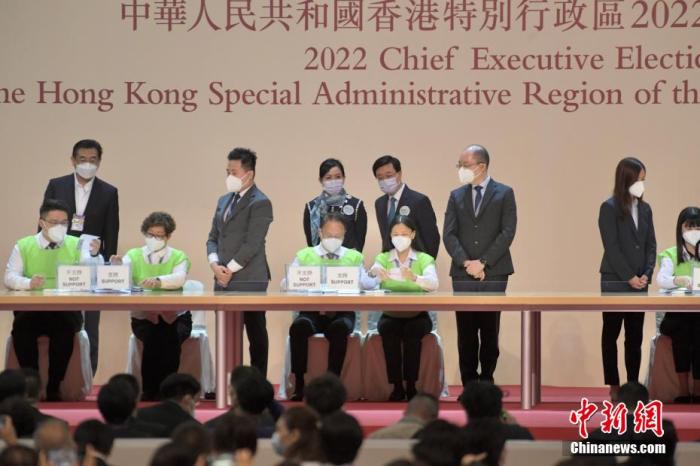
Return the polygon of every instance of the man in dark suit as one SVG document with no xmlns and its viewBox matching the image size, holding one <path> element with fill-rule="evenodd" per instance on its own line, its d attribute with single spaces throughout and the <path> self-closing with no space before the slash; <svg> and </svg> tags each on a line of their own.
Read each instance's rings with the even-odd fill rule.
<svg viewBox="0 0 700 466">
<path fill-rule="evenodd" d="M 393 249 L 389 226 L 396 215 L 410 216 L 417 224 L 416 248 L 436 259 L 440 243 L 440 235 L 437 225 L 436 217 L 430 200 L 426 195 L 412 190 L 402 182 L 402 172 L 400 160 L 390 155 L 385 155 L 376 160 L 373 165 L 373 172 L 384 195 L 375 200 L 375 210 L 382 240 L 382 251 L 385 252 Z"/>
<path fill-rule="evenodd" d="M 63 201 L 69 205 L 71 221 L 68 234 L 79 237 L 82 233 L 100 237 L 102 244 L 100 252 L 106 262 L 117 250 L 119 227 L 119 209 L 117 188 L 95 176 L 102 159 L 102 147 L 96 140 L 79 140 L 73 147 L 71 162 L 74 168 L 74 173 L 50 180 L 44 194 L 44 199 L 55 199 Z M 100 311 L 85 311 L 84 326 L 89 338 L 91 363 L 93 374 L 97 371 L 98 361 Z"/>
<path fill-rule="evenodd" d="M 189 374 L 173 373 L 166 377 L 160 385 L 160 394 L 163 401 L 157 404 L 138 410 L 136 417 L 143 421 L 163 426 L 166 430 L 168 437 L 181 423 L 192 422 L 197 422 L 194 418 L 195 407 L 201 393 L 201 387 L 199 382 Z"/>
<path fill-rule="evenodd" d="M 254 151 L 242 148 L 236 148 L 228 154 L 227 178 L 226 183 L 229 193 L 219 197 L 207 243 L 207 252 L 210 266 L 215 276 L 215 291 L 232 291 L 263 292 L 267 290 L 270 275 L 265 248 L 266 236 L 273 218 L 271 201 L 258 189 L 254 182 L 257 157 Z M 244 323 L 250 344 L 249 348 L 251 363 L 265 376 L 267 372 L 268 354 L 268 336 L 264 311 L 244 312 Z"/>
<path fill-rule="evenodd" d="M 134 416 L 137 406 L 138 394 L 134 389 L 133 385 L 123 379 L 113 379 L 101 387 L 97 397 L 97 405 L 100 413 L 108 426 L 112 429 L 115 438 L 168 438 L 167 429 L 161 425 L 144 421 Z"/>
<path fill-rule="evenodd" d="M 460 180 L 463 186 L 451 192 L 446 212 L 443 235 L 445 246 L 452 260 L 450 274 L 453 281 L 453 292 L 504 292 L 509 277 L 514 271 L 509 249 L 515 235 L 517 219 L 515 198 L 512 188 L 497 182 L 488 175 L 490 159 L 486 149 L 478 145 L 471 145 L 461 154 L 458 165 Z M 493 376 L 499 354 L 498 339 L 500 323 L 500 312 L 470 312 L 456 312 L 460 371 L 463 387 L 471 380 L 480 380 L 493 383 Z M 476 370 L 481 362 L 481 374 Z"/>
</svg>

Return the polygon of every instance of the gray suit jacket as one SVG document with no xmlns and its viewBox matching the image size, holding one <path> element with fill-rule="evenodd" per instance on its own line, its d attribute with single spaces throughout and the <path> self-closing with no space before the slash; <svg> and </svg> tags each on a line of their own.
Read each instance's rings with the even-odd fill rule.
<svg viewBox="0 0 700 466">
<path fill-rule="evenodd" d="M 235 194 L 229 193 L 220 197 L 218 201 L 207 243 L 207 254 L 218 253 L 220 264 L 225 265 L 232 259 L 242 266 L 242 269 L 233 275 L 232 282 L 267 282 L 270 278 L 270 274 L 265 251 L 266 236 L 273 218 L 271 201 L 254 184 L 238 202 L 230 218 L 225 223 L 222 216 Z"/>
<path fill-rule="evenodd" d="M 478 214 L 475 216 L 472 199 L 472 184 L 463 186 L 451 192 L 446 212 L 443 235 L 444 244 L 452 260 L 450 275 L 455 279 L 467 279 L 468 276 L 463 266 L 464 261 L 469 260 L 484 259 L 487 264 L 485 271 L 487 276 L 501 276 L 513 274 L 514 270 L 509 248 L 515 236 L 517 220 L 515 199 L 513 189 L 492 179 L 488 184 Z"/>
</svg>

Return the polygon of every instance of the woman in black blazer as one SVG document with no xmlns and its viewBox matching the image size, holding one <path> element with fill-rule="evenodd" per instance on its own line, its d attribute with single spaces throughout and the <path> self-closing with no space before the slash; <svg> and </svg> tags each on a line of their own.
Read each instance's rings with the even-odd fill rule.
<svg viewBox="0 0 700 466">
<path fill-rule="evenodd" d="M 347 248 L 355 249 L 362 252 L 365 242 L 367 227 L 367 215 L 363 201 L 347 193 L 344 188 L 345 178 L 344 165 L 337 159 L 329 158 L 322 162 L 319 169 L 319 181 L 322 186 L 321 194 L 306 204 L 303 219 L 305 233 L 308 246 L 317 246 L 320 241 L 318 235 L 321 219 L 329 212 L 337 212 L 343 216 L 346 229 L 343 246 Z"/>
<path fill-rule="evenodd" d="M 601 204 L 598 222 L 604 249 L 604 253 L 600 268 L 602 292 L 646 292 L 652 276 L 656 259 L 656 242 L 651 207 L 643 201 L 644 183 L 646 169 L 643 163 L 636 158 L 628 157 L 619 162 L 616 170 L 614 195 Z M 644 312 L 603 312 L 602 351 L 605 383 L 610 386 L 610 393 L 612 400 L 616 398 L 620 385 L 617 363 L 617 340 L 624 322 L 625 332 L 625 363 L 628 381 L 638 381 L 641 359 Z"/>
</svg>

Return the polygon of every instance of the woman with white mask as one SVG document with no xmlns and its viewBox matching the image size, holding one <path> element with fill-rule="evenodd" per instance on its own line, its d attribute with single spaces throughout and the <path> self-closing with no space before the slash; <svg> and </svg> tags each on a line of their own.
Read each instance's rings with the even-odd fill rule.
<svg viewBox="0 0 700 466">
<path fill-rule="evenodd" d="M 363 201 L 347 193 L 345 189 L 345 172 L 343 164 L 338 159 L 330 158 L 323 161 L 319 168 L 319 181 L 322 187 L 322 191 L 318 196 L 307 203 L 305 207 L 303 220 L 307 246 L 317 246 L 320 242 L 319 229 L 322 218 L 329 212 L 338 213 L 343 216 L 347 229 L 344 239 L 343 246 L 350 249 L 354 249 L 361 252 L 364 247 L 367 229 L 367 215 Z"/>
<path fill-rule="evenodd" d="M 646 166 L 635 157 L 626 157 L 618 163 L 615 174 L 615 183 L 612 197 L 601 204 L 598 222 L 604 250 L 600 268 L 602 292 L 646 293 L 651 280 L 656 261 L 656 241 L 651 206 L 643 200 Z M 610 397 L 615 402 L 620 386 L 620 379 L 617 365 L 617 340 L 623 325 L 625 329 L 625 361 L 627 382 L 638 382 L 641 362 L 641 349 L 643 333 L 644 312 L 603 312 L 602 354 L 605 384 L 610 386 Z"/>
<path fill-rule="evenodd" d="M 409 312 L 398 312 L 384 311 L 378 323 L 378 331 L 382 339 L 389 383 L 395 385 L 388 401 L 410 400 L 417 393 L 416 384 L 419 372 L 422 338 L 432 331 L 432 322 L 427 311 Z M 378 256 L 369 274 L 376 276 L 380 283 L 381 288 L 397 292 L 417 292 L 436 291 L 439 285 L 434 258 L 425 253 L 417 252 L 412 246 L 416 238 L 417 228 L 415 222 L 408 216 L 398 215 L 390 225 L 390 231 L 393 249 Z"/>
<path fill-rule="evenodd" d="M 154 312 L 132 311 L 131 327 L 134 334 L 143 344 L 141 370 L 143 392 L 142 401 L 158 400 L 160 383 L 169 375 L 178 371 L 182 344 L 190 335 L 192 327 L 192 319 L 190 311 L 166 311 Z M 166 212 L 152 212 L 143 222 L 141 228 L 145 245 L 129 250 L 124 257 L 114 255 L 109 259 L 112 264 L 130 264 L 133 284 L 149 290 L 181 290 L 185 282 L 190 266 L 190 260 L 183 251 L 170 247 L 168 243 L 176 227 L 174 219 Z"/>
<path fill-rule="evenodd" d="M 315 411 L 306 406 L 295 406 L 287 410 L 281 415 L 276 424 L 276 429 L 271 439 L 272 449 L 286 460 L 299 464 L 323 462 L 323 458 L 320 441 L 320 429 L 321 419 Z"/>
<path fill-rule="evenodd" d="M 673 402 L 680 403 L 700 403 L 700 312 L 667 312 L 659 328 L 663 334 L 671 337 L 675 368 L 679 380 L 680 392 Z M 680 212 L 676 227 L 676 245 L 663 251 L 659 255 L 660 268 L 657 277 L 657 283 L 662 288 L 670 290 L 679 288 L 689 290 L 693 288 L 695 275 L 700 273 L 700 207 L 687 207 Z M 691 366 L 693 371 L 692 396 L 690 390 L 690 376 Z"/>
</svg>

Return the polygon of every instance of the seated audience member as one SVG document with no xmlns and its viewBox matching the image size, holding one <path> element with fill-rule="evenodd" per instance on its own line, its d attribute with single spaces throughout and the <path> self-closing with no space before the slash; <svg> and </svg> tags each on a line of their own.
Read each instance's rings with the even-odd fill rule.
<svg viewBox="0 0 700 466">
<path fill-rule="evenodd" d="M 38 382 L 38 372 L 33 369 L 28 368 L 24 369 L 6 369 L 0 373 L 0 407 L 3 400 L 11 398 L 15 400 L 10 403 L 15 416 L 19 416 L 16 421 L 21 424 L 16 427 L 23 433 L 19 436 L 24 436 L 31 435 L 36 425 L 48 419 L 56 419 L 39 411 L 36 407 L 39 396 L 39 392 L 40 382 Z M 26 412 L 31 412 L 35 422 L 31 426 L 22 420 L 20 420 Z M 17 399 L 25 400 L 28 407 L 23 403 L 18 403 Z M 4 412 L 4 414 L 13 415 L 9 412 Z M 10 408 L 6 406 L 4 409 L 6 411 Z M 26 430 L 31 428 L 31 432 Z"/>
<path fill-rule="evenodd" d="M 155 312 L 133 311 L 131 315 L 131 325 L 133 333 L 143 344 L 141 370 L 143 385 L 143 400 L 156 400 L 161 382 L 170 374 L 177 372 L 180 364 L 181 344 L 191 336 L 192 320 L 190 311 L 163 311 Z M 166 290 L 180 290 L 185 283 L 191 262 L 183 251 L 170 247 L 168 243 L 176 227 L 175 220 L 166 212 L 153 212 L 142 222 L 141 231 L 145 238 L 145 246 L 128 250 L 124 257 L 113 255 L 109 261 L 114 264 L 130 264 L 133 284 L 149 289 Z"/>
<path fill-rule="evenodd" d="M 439 402 L 437 398 L 432 395 L 420 392 L 408 402 L 402 418 L 394 424 L 378 430 L 368 436 L 372 439 L 410 439 L 427 424 L 437 419 L 439 411 Z"/>
<path fill-rule="evenodd" d="M 9 445 L 0 452 L 0 466 L 38 466 L 39 457 L 35 450 L 25 445 Z"/>
<path fill-rule="evenodd" d="M 4 369 L 0 374 L 0 402 L 1 402 L 10 397 L 25 397 L 27 389 L 25 378 L 21 370 L 15 369 Z"/>
<path fill-rule="evenodd" d="M 107 425 L 96 419 L 82 421 L 74 431 L 73 436 L 74 441 L 77 446 L 77 452 L 81 463 L 85 462 L 87 457 L 92 457 L 95 462 L 95 466 L 106 466 L 114 444 L 114 433 Z"/>
<path fill-rule="evenodd" d="M 464 454 L 475 455 L 487 455 L 480 460 L 487 466 L 498 466 L 503 464 L 503 452 L 506 440 L 506 425 L 498 417 L 484 417 L 470 420 L 464 429 Z"/>
<path fill-rule="evenodd" d="M 214 463 L 229 461 L 235 462 L 236 458 L 244 452 L 248 452 L 252 458 L 257 452 L 257 425 L 256 421 L 253 417 L 246 415 L 239 415 L 228 413 L 219 422 L 213 432 L 213 457 Z"/>
<path fill-rule="evenodd" d="M 134 416 L 137 404 L 136 399 L 137 395 L 134 391 L 132 385 L 122 378 L 107 383 L 101 388 L 98 394 L 97 401 L 98 408 L 108 426 L 112 429 L 115 438 L 137 438 L 168 437 L 166 430 L 163 426 L 142 421 Z"/>
<path fill-rule="evenodd" d="M 79 264 L 102 264 L 104 258 L 99 254 L 100 240 L 94 240 L 85 248 L 81 247 L 78 238 L 67 235 L 70 220 L 69 206 L 62 201 L 46 199 L 40 208 L 39 225 L 41 230 L 38 234 L 25 237 L 17 241 L 8 261 L 4 279 L 7 288 L 13 290 L 39 290 L 56 288 L 58 264 L 74 265 Z M 49 372 L 46 393 L 47 401 L 60 401 L 59 387 L 64 378 L 73 351 L 75 334 L 82 328 L 82 315 L 80 311 L 38 311 L 15 311 L 11 334 L 15 351 L 20 367 L 38 369 L 39 358 L 37 340 L 41 336 L 49 336 Z"/>
<path fill-rule="evenodd" d="M 289 409 L 280 417 L 276 424 L 276 430 L 272 438 L 272 449 L 286 460 L 300 463 L 309 462 L 321 462 L 323 458 L 320 442 L 319 426 L 320 419 L 317 413 L 305 406 L 297 406 Z"/>
<path fill-rule="evenodd" d="M 160 396 L 163 401 L 155 405 L 137 410 L 136 416 L 139 420 L 161 425 L 165 428 L 167 434 L 169 437 L 178 425 L 188 422 L 197 422 L 194 417 L 196 405 L 200 397 L 201 391 L 200 383 L 195 378 L 188 374 L 173 373 L 167 376 L 160 385 Z"/>
<path fill-rule="evenodd" d="M 463 457 L 465 453 L 464 448 L 465 437 L 463 429 L 445 420 L 438 419 L 426 425 L 424 429 L 419 432 L 417 436 L 418 441 L 413 445 L 412 450 L 414 461 L 417 466 L 460 466 Z"/>
<path fill-rule="evenodd" d="M 206 458 L 196 453 L 185 445 L 180 445 L 173 442 L 169 442 L 160 446 L 154 453 L 149 464 L 151 466 L 206 466 Z"/>
<path fill-rule="evenodd" d="M 337 465 L 352 465 L 356 458 L 363 442 L 363 434 L 362 429 L 357 420 L 352 416 L 342 411 L 337 411 L 326 416 L 322 419 L 320 432 L 321 448 L 326 464 Z"/>
<path fill-rule="evenodd" d="M 112 383 L 116 381 L 120 381 L 128 384 L 136 395 L 136 399 L 137 403 L 141 400 L 142 392 L 141 387 L 137 378 L 133 374 L 125 373 L 118 373 L 113 375 L 109 378 L 108 383 Z"/>
<path fill-rule="evenodd" d="M 42 422 L 49 419 L 56 419 L 56 418 L 41 412 L 37 407 L 40 398 L 41 388 L 41 380 L 40 375 L 37 370 L 30 368 L 25 368 L 20 370 L 24 376 L 26 387 L 26 400 L 32 407 L 37 425 Z"/>
<path fill-rule="evenodd" d="M 22 396 L 15 396 L 5 399 L 0 405 L 0 416 L 11 419 L 15 435 L 19 438 L 27 438 L 32 436 L 36 430 L 37 424 L 35 413 L 35 409 Z"/>
<path fill-rule="evenodd" d="M 210 433 L 203 425 L 198 422 L 187 422 L 179 425 L 173 432 L 171 436 L 172 441 L 177 444 L 185 445 L 196 452 L 198 456 L 203 455 L 208 458 L 212 451 L 212 439 Z"/>
<path fill-rule="evenodd" d="M 312 380 L 306 388 L 305 393 L 305 404 L 312 408 L 322 417 L 342 409 L 347 399 L 347 392 L 345 387 L 337 375 L 331 373 L 327 373 Z"/>
<path fill-rule="evenodd" d="M 34 446 L 39 455 L 39 459 L 40 464 L 56 465 L 77 464 L 78 459 L 76 449 L 68 426 L 65 422 L 57 420 L 48 420 L 41 424 L 36 430 L 34 434 Z"/>
<path fill-rule="evenodd" d="M 223 417 L 229 414 L 248 415 L 255 419 L 257 423 L 258 438 L 270 438 L 275 430 L 275 423 L 283 409 L 274 399 L 274 389 L 271 383 L 264 378 L 257 368 L 250 366 L 238 366 L 232 371 L 230 381 L 230 391 L 231 407 L 228 412 L 204 423 L 208 429 L 213 430 Z"/>
<path fill-rule="evenodd" d="M 534 440 L 534 438 L 528 429 L 517 424 L 515 420 L 511 417 L 503 410 L 502 401 L 503 394 L 500 388 L 491 382 L 479 381 L 471 381 L 464 386 L 464 390 L 460 398 L 460 402 L 467 415 L 469 423 L 476 419 L 491 418 L 495 418 L 501 420 L 505 426 L 505 435 L 507 440 Z"/>
</svg>

